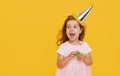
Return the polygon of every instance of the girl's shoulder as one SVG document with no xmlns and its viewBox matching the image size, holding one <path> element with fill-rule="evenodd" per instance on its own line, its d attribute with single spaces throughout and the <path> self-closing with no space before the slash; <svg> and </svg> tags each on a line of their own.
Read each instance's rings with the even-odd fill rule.
<svg viewBox="0 0 120 76">
<path fill-rule="evenodd" d="M 68 43 L 66 42 L 62 43 L 59 47 L 58 46 L 57 53 L 64 56 L 68 56 L 67 55 L 69 51 L 68 49 L 69 49 Z"/>
<path fill-rule="evenodd" d="M 66 42 L 65 42 L 59 45 L 62 46 L 67 46 L 68 44 L 67 40 Z"/>
<path fill-rule="evenodd" d="M 88 43 L 85 41 L 79 41 L 80 43 L 80 45 Z"/>
<path fill-rule="evenodd" d="M 80 41 L 81 48 L 82 52 L 86 54 L 87 53 L 91 52 L 92 50 L 92 49 L 86 41 Z"/>
</svg>

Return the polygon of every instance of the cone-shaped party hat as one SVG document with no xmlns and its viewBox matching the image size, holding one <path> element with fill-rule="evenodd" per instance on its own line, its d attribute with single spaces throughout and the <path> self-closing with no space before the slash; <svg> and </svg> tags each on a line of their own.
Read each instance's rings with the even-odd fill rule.
<svg viewBox="0 0 120 76">
<path fill-rule="evenodd" d="M 84 26 L 84 21 L 87 15 L 88 15 L 90 11 L 93 7 L 94 6 L 89 6 L 89 7 L 80 13 L 78 14 L 73 14 L 73 16 L 80 24 Z"/>
</svg>

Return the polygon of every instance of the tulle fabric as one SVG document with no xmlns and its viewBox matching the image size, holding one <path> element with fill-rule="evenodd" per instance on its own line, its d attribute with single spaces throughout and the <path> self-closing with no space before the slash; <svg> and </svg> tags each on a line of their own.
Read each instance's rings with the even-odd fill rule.
<svg viewBox="0 0 120 76">
<path fill-rule="evenodd" d="M 80 61 L 79 61 L 75 58 L 73 59 L 62 69 L 58 69 L 55 76 L 91 76 L 91 70 L 90 66 L 86 65 L 84 62 Z"/>
</svg>

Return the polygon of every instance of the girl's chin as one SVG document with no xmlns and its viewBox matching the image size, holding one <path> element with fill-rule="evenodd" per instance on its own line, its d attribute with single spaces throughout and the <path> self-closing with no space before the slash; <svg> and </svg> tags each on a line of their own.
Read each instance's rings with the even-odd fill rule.
<svg viewBox="0 0 120 76">
<path fill-rule="evenodd" d="M 74 39 L 69 39 L 69 41 L 71 41 L 72 42 L 76 40 Z"/>
</svg>

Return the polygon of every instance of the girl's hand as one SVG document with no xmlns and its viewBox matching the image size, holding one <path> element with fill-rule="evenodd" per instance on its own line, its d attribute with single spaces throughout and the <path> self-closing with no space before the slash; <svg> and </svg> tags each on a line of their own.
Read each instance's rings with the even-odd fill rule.
<svg viewBox="0 0 120 76">
<path fill-rule="evenodd" d="M 81 56 L 76 58 L 80 61 L 83 61 L 85 64 L 90 65 L 93 63 L 92 58 L 90 53 L 86 54 L 81 54 Z"/>
<path fill-rule="evenodd" d="M 83 60 L 85 56 L 83 53 L 80 53 L 80 56 L 77 56 L 78 61 L 79 60 Z"/>
<path fill-rule="evenodd" d="M 67 56 L 71 58 L 72 58 L 76 56 L 77 52 L 78 51 L 74 51 L 72 52 Z"/>
</svg>

